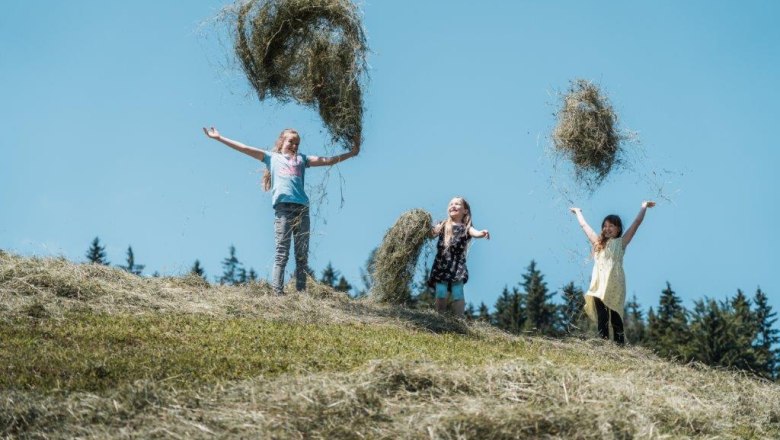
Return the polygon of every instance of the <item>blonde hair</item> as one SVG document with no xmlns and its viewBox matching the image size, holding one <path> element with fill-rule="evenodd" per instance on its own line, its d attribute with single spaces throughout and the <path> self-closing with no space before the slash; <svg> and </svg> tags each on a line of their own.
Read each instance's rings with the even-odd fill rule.
<svg viewBox="0 0 780 440">
<path fill-rule="evenodd" d="M 298 132 L 294 129 L 290 128 L 286 128 L 281 132 L 279 136 L 275 142 L 274 146 L 271 151 L 275 153 L 281 153 L 283 140 L 285 135 L 289 133 L 296 135 L 300 142 L 300 136 Z M 262 187 L 264 191 L 269 191 L 271 188 L 271 176 L 270 172 L 267 167 L 264 171 L 262 178 Z"/>
<path fill-rule="evenodd" d="M 455 197 L 451 200 L 460 200 L 462 204 L 466 211 L 461 222 L 465 225 L 466 234 L 472 226 L 472 219 L 470 206 L 468 202 L 462 197 Z M 451 240 L 453 236 L 453 223 L 452 219 L 448 216 L 446 220 L 442 222 L 442 226 L 444 231 L 444 245 L 445 249 L 449 247 Z"/>
</svg>

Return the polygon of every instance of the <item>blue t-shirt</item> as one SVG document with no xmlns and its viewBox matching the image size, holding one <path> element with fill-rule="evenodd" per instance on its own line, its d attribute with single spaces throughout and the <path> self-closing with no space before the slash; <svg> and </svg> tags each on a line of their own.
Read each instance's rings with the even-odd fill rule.
<svg viewBox="0 0 780 440">
<path fill-rule="evenodd" d="M 264 162 L 270 171 L 271 177 L 272 207 L 280 203 L 292 203 L 308 205 L 309 200 L 304 190 L 304 178 L 305 168 L 309 166 L 309 162 L 307 156 L 302 154 L 298 154 L 292 158 L 275 152 L 265 151 L 263 162 Z"/>
</svg>

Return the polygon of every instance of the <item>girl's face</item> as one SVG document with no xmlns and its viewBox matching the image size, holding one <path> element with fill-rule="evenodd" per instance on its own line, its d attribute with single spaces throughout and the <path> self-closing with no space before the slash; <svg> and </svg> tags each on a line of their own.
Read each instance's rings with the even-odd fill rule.
<svg viewBox="0 0 780 440">
<path fill-rule="evenodd" d="M 463 218 L 468 212 L 464 205 L 463 200 L 459 198 L 454 198 L 449 202 L 448 209 L 448 214 L 451 220 L 457 222 L 461 222 Z"/>
<path fill-rule="evenodd" d="M 616 238 L 620 232 L 620 228 L 614 224 L 607 220 L 604 223 L 602 231 L 605 237 L 610 239 L 612 238 Z"/>
<path fill-rule="evenodd" d="M 297 153 L 298 148 L 300 141 L 299 136 L 294 133 L 288 132 L 283 134 L 282 139 L 282 146 L 281 150 L 283 154 L 293 155 Z"/>
</svg>

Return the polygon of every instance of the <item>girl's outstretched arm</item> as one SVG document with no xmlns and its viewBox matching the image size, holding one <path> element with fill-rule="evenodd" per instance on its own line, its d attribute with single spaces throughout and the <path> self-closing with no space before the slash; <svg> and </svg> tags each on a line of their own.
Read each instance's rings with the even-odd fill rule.
<svg viewBox="0 0 780 440">
<path fill-rule="evenodd" d="M 490 235 L 488 230 L 477 230 L 473 227 L 470 227 L 469 231 L 469 235 L 474 238 L 485 238 L 490 239 Z"/>
<path fill-rule="evenodd" d="M 631 225 L 625 232 L 623 238 L 623 248 L 627 247 L 630 242 L 635 234 L 639 226 L 642 222 L 644 218 L 647 208 L 652 208 L 657 204 L 653 201 L 644 201 L 638 214 L 634 221 Z"/>
<path fill-rule="evenodd" d="M 570 211 L 576 215 L 579 224 L 588 238 L 592 245 L 596 245 L 599 240 L 599 236 L 595 232 L 588 224 L 585 219 L 580 208 L 575 207 L 571 207 Z"/>
<path fill-rule="evenodd" d="M 430 237 L 435 237 L 439 235 L 444 224 L 444 222 L 441 222 L 431 228 L 431 230 L 429 234 Z"/>
<path fill-rule="evenodd" d="M 204 127 L 204 132 L 209 138 L 214 139 L 240 152 L 262 161 L 265 157 L 265 153 L 264 151 L 227 138 L 220 135 L 216 128 L 212 127 L 208 129 Z"/>
<path fill-rule="evenodd" d="M 345 160 L 358 155 L 360 148 L 359 143 L 356 143 L 350 151 L 346 153 L 336 156 L 328 157 L 308 156 L 308 163 L 310 167 L 321 166 L 327 166 L 334 165 Z"/>
</svg>

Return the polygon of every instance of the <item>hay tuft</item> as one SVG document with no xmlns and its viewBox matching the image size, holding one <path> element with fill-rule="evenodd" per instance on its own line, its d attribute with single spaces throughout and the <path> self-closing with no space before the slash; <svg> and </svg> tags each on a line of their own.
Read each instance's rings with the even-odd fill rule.
<svg viewBox="0 0 780 440">
<path fill-rule="evenodd" d="M 571 82 L 569 90 L 565 94 L 561 94 L 562 104 L 556 115 L 558 122 L 552 133 L 552 142 L 556 151 L 573 162 L 576 179 L 590 188 L 598 186 L 607 176 L 614 167 L 620 163 L 624 141 L 633 140 L 634 134 L 621 132 L 618 127 L 618 118 L 610 102 L 597 85 L 587 80 L 578 79 Z"/>
<path fill-rule="evenodd" d="M 429 213 L 421 209 L 414 209 L 401 215 L 394 225 L 389 229 L 376 253 L 373 274 L 374 284 L 371 291 L 371 297 L 380 302 L 396 304 L 403 304 L 409 301 L 411 295 L 410 286 L 422 247 L 429 235 L 432 225 L 432 219 Z"/>
<path fill-rule="evenodd" d="M 235 50 L 245 74 L 261 101 L 270 97 L 282 102 L 292 101 L 317 109 L 334 142 L 348 148 L 361 139 L 362 129 L 363 101 L 361 83 L 366 76 L 366 63 L 367 43 L 357 7 L 350 0 L 247 0 L 235 9 L 236 31 Z"/>
</svg>

